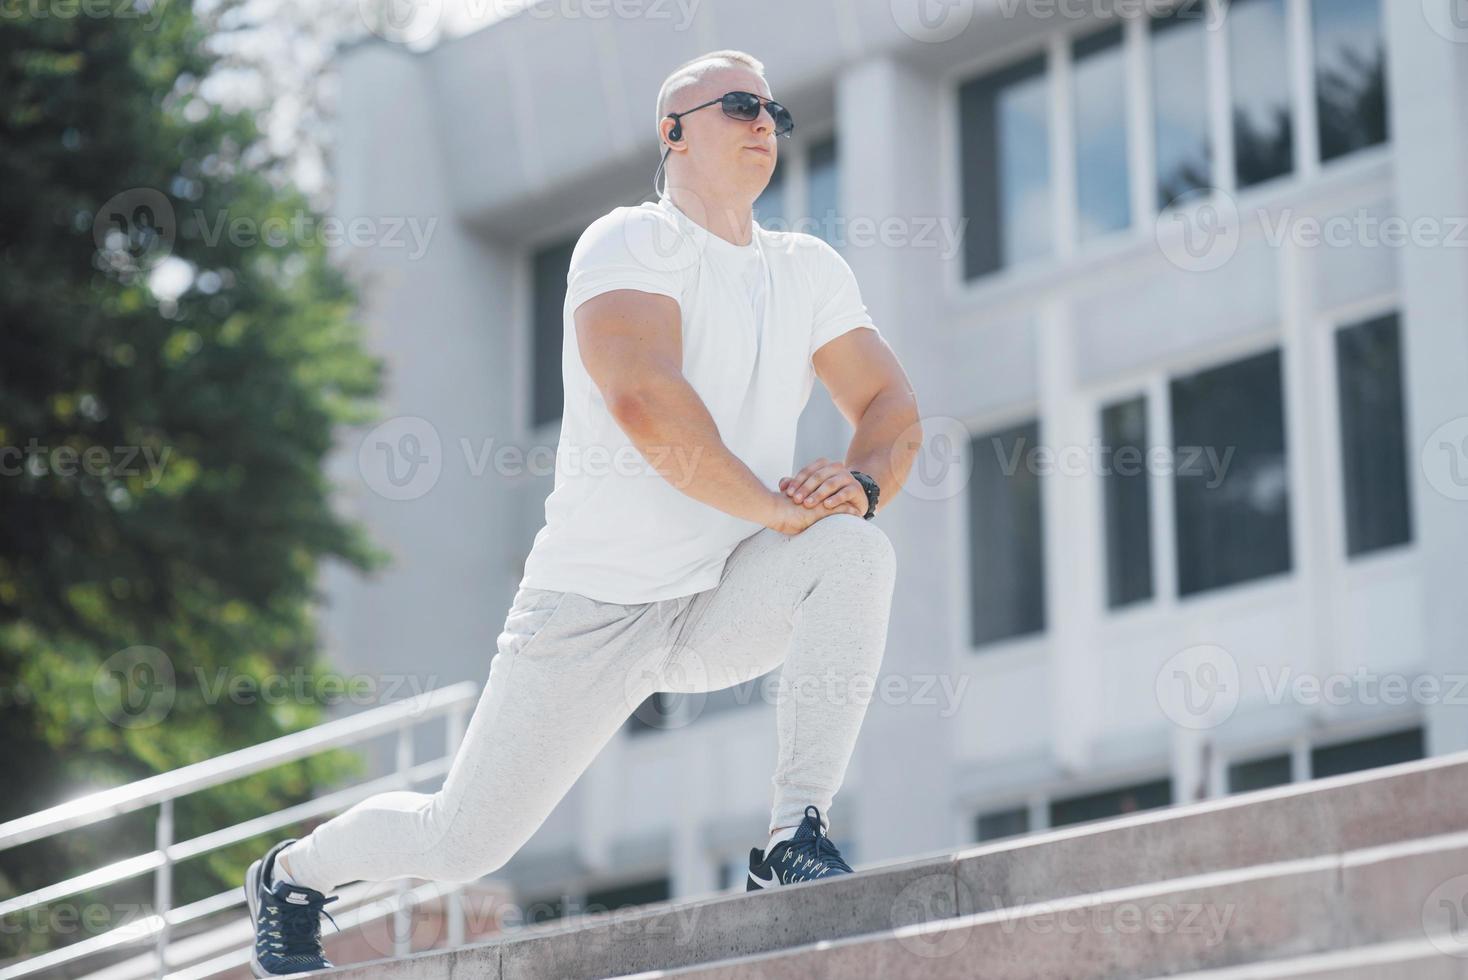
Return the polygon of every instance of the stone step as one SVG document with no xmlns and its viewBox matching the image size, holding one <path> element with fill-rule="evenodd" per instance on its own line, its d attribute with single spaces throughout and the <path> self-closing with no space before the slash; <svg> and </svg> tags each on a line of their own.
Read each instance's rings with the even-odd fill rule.
<svg viewBox="0 0 1468 980">
<path fill-rule="evenodd" d="M 1449 834 L 1468 826 L 1468 752 L 1167 809 L 859 869 L 858 874 L 752 894 L 723 894 L 698 900 L 662 903 L 521 929 L 485 943 L 342 968 L 332 976 L 442 978 L 453 975 L 508 980 L 582 980 L 681 968 L 785 951 L 825 942 L 897 942 L 912 929 L 974 929 L 978 917 L 1013 916 L 1016 910 L 1065 899 L 1112 900 L 1127 889 L 1169 889 L 1179 880 L 1214 879 L 1210 887 L 1224 887 L 1222 876 L 1235 875 L 1240 884 L 1283 874 L 1290 861 L 1312 867 L 1315 883 L 1328 882 L 1344 854 Z"/>
<path fill-rule="evenodd" d="M 1434 838 L 1157 883 L 973 914 L 862 936 L 669 971 L 643 972 L 623 980 L 812 980 L 858 976 L 1032 980 L 1057 977 L 1133 980 L 1179 975 L 1218 978 L 1320 975 L 1320 970 L 1356 970 L 1356 976 L 1399 975 L 1391 965 L 1366 962 L 1365 951 L 1352 949 L 1386 943 L 1427 941 L 1411 965 L 1423 971 L 1464 966 L 1457 954 L 1468 954 L 1468 923 L 1462 915 L 1468 890 L 1468 831 Z M 1304 965 L 1302 955 L 1334 953 L 1341 959 Z M 1290 957 L 1303 972 L 1286 972 Z"/>
</svg>

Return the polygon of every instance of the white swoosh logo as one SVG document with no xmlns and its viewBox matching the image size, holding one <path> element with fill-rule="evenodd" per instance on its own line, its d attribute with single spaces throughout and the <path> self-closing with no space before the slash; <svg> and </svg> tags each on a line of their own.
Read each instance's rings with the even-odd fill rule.
<svg viewBox="0 0 1468 980">
<path fill-rule="evenodd" d="M 757 874 L 751 869 L 749 873 L 751 878 L 762 887 L 768 887 L 774 883 L 774 878 L 773 873 L 768 877 L 762 877 Z"/>
</svg>

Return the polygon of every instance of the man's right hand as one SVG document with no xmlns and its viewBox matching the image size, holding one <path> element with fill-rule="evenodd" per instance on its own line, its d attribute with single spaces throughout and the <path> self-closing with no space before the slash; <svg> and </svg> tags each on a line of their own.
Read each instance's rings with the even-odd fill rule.
<svg viewBox="0 0 1468 980">
<path fill-rule="evenodd" d="M 851 514 L 858 517 L 865 517 L 865 508 L 859 509 L 851 502 L 845 502 L 834 507 L 827 507 L 822 503 L 812 507 L 807 507 L 802 504 L 796 503 L 782 492 L 773 492 L 771 515 L 766 521 L 766 526 L 788 535 L 797 534 L 819 521 L 836 514 Z"/>
</svg>

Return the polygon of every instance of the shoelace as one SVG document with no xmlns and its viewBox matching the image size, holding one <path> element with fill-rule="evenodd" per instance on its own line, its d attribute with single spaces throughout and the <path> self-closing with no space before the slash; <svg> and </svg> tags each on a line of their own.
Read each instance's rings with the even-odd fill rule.
<svg viewBox="0 0 1468 980">
<path fill-rule="evenodd" d="M 841 856 L 835 845 L 826 834 L 817 821 L 814 836 L 798 837 L 791 841 L 789 849 L 803 859 L 795 862 L 797 866 L 813 867 L 821 874 L 824 869 L 837 869 L 847 872 L 854 871 Z"/>
<path fill-rule="evenodd" d="M 320 956 L 324 952 L 320 942 L 319 917 L 323 914 L 339 932 L 339 927 L 330 913 L 325 911 L 324 906 L 339 899 L 339 895 L 323 899 L 310 898 L 306 904 L 289 903 L 278 899 L 274 900 L 276 922 L 280 927 L 281 948 L 278 952 L 284 956 L 295 956 L 299 955 Z"/>
</svg>

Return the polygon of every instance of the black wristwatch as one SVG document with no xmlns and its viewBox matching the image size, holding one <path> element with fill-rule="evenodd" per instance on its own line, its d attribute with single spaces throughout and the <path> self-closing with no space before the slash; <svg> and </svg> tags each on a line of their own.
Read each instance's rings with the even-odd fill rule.
<svg viewBox="0 0 1468 980">
<path fill-rule="evenodd" d="M 880 492 L 878 485 L 872 477 L 860 471 L 850 470 L 852 474 L 864 489 L 868 503 L 868 508 L 864 516 L 864 520 L 871 520 L 875 514 Z"/>
</svg>

